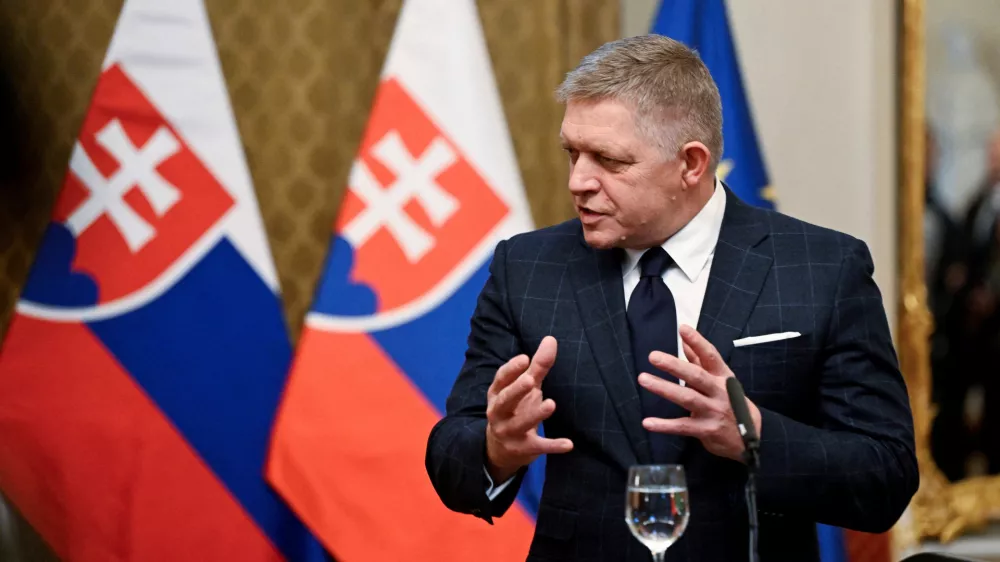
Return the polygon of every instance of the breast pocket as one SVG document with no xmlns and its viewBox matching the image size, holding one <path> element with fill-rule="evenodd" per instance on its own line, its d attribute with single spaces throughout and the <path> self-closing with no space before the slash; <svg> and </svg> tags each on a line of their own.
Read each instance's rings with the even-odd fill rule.
<svg viewBox="0 0 1000 562">
<path fill-rule="evenodd" d="M 747 393 L 753 400 L 766 402 L 776 398 L 803 398 L 815 390 L 815 380 L 818 354 L 819 350 L 811 334 L 803 332 L 797 337 L 772 341 L 750 342 L 741 347 L 734 347 L 729 364 L 734 373 L 743 385 Z"/>
</svg>

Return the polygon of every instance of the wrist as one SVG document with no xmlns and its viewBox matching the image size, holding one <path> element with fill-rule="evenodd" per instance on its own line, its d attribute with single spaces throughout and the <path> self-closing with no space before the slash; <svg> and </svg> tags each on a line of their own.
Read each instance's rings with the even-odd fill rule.
<svg viewBox="0 0 1000 562">
<path fill-rule="evenodd" d="M 520 467 L 501 467 L 496 465 L 487 458 L 486 467 L 488 472 L 493 481 L 494 485 L 499 485 L 505 482 L 516 474 Z"/>
<path fill-rule="evenodd" d="M 486 460 L 485 465 L 490 476 L 493 479 L 494 485 L 498 485 L 506 481 L 517 473 L 521 466 L 515 463 L 505 462 L 500 455 L 496 454 L 496 448 L 492 439 L 488 437 L 486 449 Z"/>
</svg>

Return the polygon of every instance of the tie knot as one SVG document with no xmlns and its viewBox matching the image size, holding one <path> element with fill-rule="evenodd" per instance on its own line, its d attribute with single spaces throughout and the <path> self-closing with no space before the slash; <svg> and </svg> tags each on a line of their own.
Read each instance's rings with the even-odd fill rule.
<svg viewBox="0 0 1000 562">
<path fill-rule="evenodd" d="M 672 260 L 668 253 L 662 247 L 658 246 L 649 249 L 641 256 L 639 263 L 640 271 L 642 277 L 660 277 L 663 273 L 671 264 Z"/>
</svg>

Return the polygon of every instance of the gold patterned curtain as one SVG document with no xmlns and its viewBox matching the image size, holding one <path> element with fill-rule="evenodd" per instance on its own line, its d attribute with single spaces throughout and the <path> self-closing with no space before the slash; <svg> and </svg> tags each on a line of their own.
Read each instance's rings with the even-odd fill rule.
<svg viewBox="0 0 1000 562">
<path fill-rule="evenodd" d="M 401 0 L 287 0 L 281 1 L 205 0 L 283 290 L 286 316 L 293 341 L 297 337 L 325 256 L 330 231 L 364 124 Z M 1 341 L 68 165 L 70 151 L 94 86 L 123 0 L 90 0 L 86 2 L 32 0 L 0 2 L 0 337 Z M 572 209 L 566 190 L 566 164 L 556 139 L 562 112 L 551 93 L 566 72 L 587 52 L 619 35 L 619 2 L 606 0 L 478 0 L 478 4 L 505 111 L 536 224 L 547 225 L 571 217 Z M 28 561 L 55 559 L 22 522 L 15 538 L 0 536 L 0 560 L 14 560 L 14 545 Z"/>
</svg>

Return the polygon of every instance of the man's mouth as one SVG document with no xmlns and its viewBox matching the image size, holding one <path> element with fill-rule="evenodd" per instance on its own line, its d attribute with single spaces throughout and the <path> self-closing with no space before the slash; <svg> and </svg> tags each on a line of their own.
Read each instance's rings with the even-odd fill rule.
<svg viewBox="0 0 1000 562">
<path fill-rule="evenodd" d="M 578 213 L 580 217 L 582 222 L 592 222 L 597 220 L 604 216 L 604 213 L 600 213 L 584 207 L 578 207 Z"/>
</svg>

